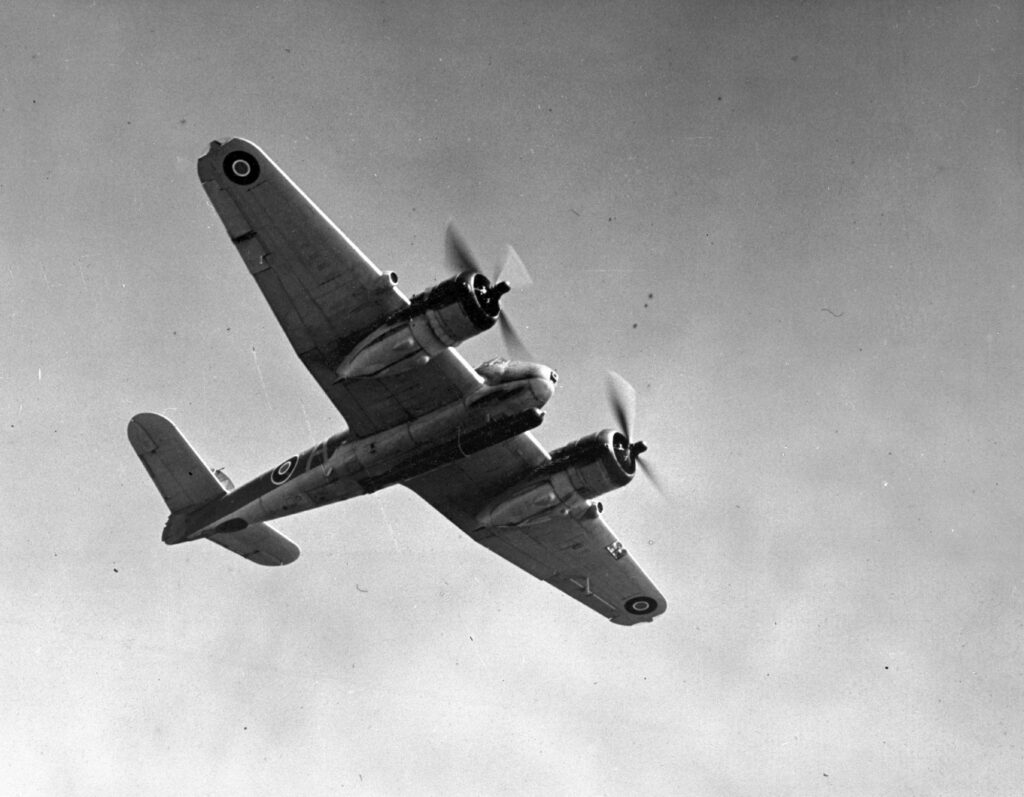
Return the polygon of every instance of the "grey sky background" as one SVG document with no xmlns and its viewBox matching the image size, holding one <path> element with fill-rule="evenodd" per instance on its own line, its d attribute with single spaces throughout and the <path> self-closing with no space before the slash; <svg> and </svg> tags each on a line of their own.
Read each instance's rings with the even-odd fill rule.
<svg viewBox="0 0 1024 797">
<path fill-rule="evenodd" d="M 2 692 L 0 779 L 17 794 L 1015 794 L 1024 775 L 1022 679 L 1022 344 L 1021 290 L 1024 45 L 1020 8 L 1008 3 L 637 3 L 15 2 L 0 10 L 0 439 Z M 194 166 L 212 138 L 239 135 L 256 141 L 409 294 L 442 279 L 443 225 L 453 217 L 484 260 L 513 242 L 535 281 L 505 303 L 534 354 L 562 375 L 538 438 L 550 448 L 613 423 L 603 395 L 606 370 L 619 371 L 639 389 L 639 426 L 669 497 L 640 482 L 605 498 L 607 521 L 669 599 L 669 612 L 647 627 L 618 628 L 474 544 L 411 493 L 397 488 L 276 523 L 304 549 L 292 567 L 261 569 L 205 542 L 166 549 L 158 539 L 167 511 L 125 439 L 127 419 L 140 410 L 167 414 L 209 462 L 241 482 L 339 429 L 342 421 L 297 360 L 203 195 Z M 502 351 L 496 333 L 462 347 L 473 365 Z"/>
</svg>

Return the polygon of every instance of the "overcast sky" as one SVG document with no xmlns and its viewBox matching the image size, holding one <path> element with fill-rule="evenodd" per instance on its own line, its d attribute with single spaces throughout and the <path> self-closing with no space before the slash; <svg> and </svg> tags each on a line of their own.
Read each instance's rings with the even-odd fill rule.
<svg viewBox="0 0 1024 797">
<path fill-rule="evenodd" d="M 5 652 L 0 659 L 0 781 L 17 794 L 1016 794 L 1024 777 L 1022 463 L 1024 27 L 1013 3 L 955 3 L 55 2 L 13 1 L 0 10 L 0 499 L 0 620 Z M 342 420 L 298 361 L 204 196 L 194 169 L 210 140 L 231 135 L 253 139 L 410 295 L 443 278 L 443 226 L 452 217 L 484 260 L 513 242 L 535 282 L 504 303 L 533 353 L 562 376 L 538 439 L 550 449 L 613 423 L 603 394 L 606 371 L 620 371 L 639 391 L 639 427 L 668 496 L 639 481 L 605 498 L 606 520 L 667 597 L 670 610 L 647 627 L 619 628 L 477 545 L 401 487 L 278 522 L 304 552 L 289 568 L 261 569 L 207 542 L 167 548 L 159 540 L 167 511 L 125 438 L 129 417 L 148 410 L 169 416 L 208 462 L 241 483 L 341 428 Z M 495 332 L 462 347 L 473 365 L 503 351 Z"/>
</svg>

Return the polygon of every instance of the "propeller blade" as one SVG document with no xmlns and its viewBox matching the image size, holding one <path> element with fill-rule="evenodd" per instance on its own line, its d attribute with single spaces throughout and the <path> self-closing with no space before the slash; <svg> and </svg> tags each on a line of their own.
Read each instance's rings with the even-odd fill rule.
<svg viewBox="0 0 1024 797">
<path fill-rule="evenodd" d="M 519 289 L 525 288 L 532 285 L 532 279 L 525 265 L 515 250 L 511 245 L 507 245 L 504 254 L 501 265 L 493 282 L 508 281 Z"/>
<path fill-rule="evenodd" d="M 611 406 L 620 430 L 629 440 L 636 411 L 636 392 L 632 385 L 620 375 L 614 372 L 609 372 L 608 385 L 608 395 Z"/>
<path fill-rule="evenodd" d="M 504 310 L 499 317 L 499 326 L 506 348 L 515 360 L 533 361 L 533 357 L 525 346 L 509 320 Z"/>
<path fill-rule="evenodd" d="M 661 481 L 657 477 L 653 469 L 648 463 L 638 457 L 636 461 L 639 466 L 648 480 L 658 493 L 664 496 L 666 493 Z"/>
<path fill-rule="evenodd" d="M 446 228 L 445 238 L 446 261 L 450 270 L 457 273 L 468 271 L 483 273 L 478 261 L 474 256 L 465 240 L 453 223 L 449 222 Z M 493 300 L 496 301 L 509 290 L 508 277 L 521 287 L 531 284 L 532 280 L 524 264 L 512 247 L 508 245 L 501 265 L 495 278 L 491 281 Z M 506 348 L 515 359 L 531 361 L 532 356 L 521 340 L 507 316 L 506 312 L 502 309 L 499 318 L 500 329 Z"/>
<path fill-rule="evenodd" d="M 464 239 L 453 223 L 449 222 L 446 228 L 445 239 L 446 262 L 450 270 L 456 273 L 471 271 L 478 273 L 483 272 Z"/>
<path fill-rule="evenodd" d="M 631 431 L 635 420 L 637 394 L 631 384 L 620 375 L 610 371 L 608 375 L 608 392 L 610 404 L 620 429 L 627 439 L 630 459 L 644 474 L 658 493 L 665 497 L 665 490 L 662 483 L 651 466 L 640 457 L 649 449 L 642 441 L 630 442 Z"/>
</svg>

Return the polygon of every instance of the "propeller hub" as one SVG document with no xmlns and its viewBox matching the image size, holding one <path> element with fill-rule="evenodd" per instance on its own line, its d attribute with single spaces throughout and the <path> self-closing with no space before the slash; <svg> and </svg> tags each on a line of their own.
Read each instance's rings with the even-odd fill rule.
<svg viewBox="0 0 1024 797">
<path fill-rule="evenodd" d="M 493 318 L 497 316 L 500 310 L 500 298 L 510 291 L 510 287 L 507 282 L 492 283 L 482 274 L 478 272 L 471 272 L 469 278 L 470 284 L 482 308 Z"/>
<path fill-rule="evenodd" d="M 610 372 L 608 382 L 608 398 L 620 430 L 614 434 L 612 445 L 615 457 L 625 473 L 631 477 L 639 467 L 658 491 L 662 491 L 649 465 L 639 457 L 649 449 L 643 441 L 629 442 L 635 413 L 636 391 L 626 380 L 614 372 Z"/>
<path fill-rule="evenodd" d="M 530 278 L 517 254 L 509 246 L 506 261 L 495 277 L 496 282 L 492 284 L 484 274 L 478 262 L 453 224 L 449 223 L 446 229 L 445 239 L 446 259 L 450 269 L 458 273 L 471 275 L 471 284 L 481 307 L 492 320 L 497 319 L 507 348 L 514 358 L 531 361 L 532 357 L 520 340 L 506 314 L 500 311 L 500 298 L 511 290 L 509 283 L 499 278 L 509 263 L 517 268 L 516 274 L 524 286 L 530 284 Z"/>
</svg>

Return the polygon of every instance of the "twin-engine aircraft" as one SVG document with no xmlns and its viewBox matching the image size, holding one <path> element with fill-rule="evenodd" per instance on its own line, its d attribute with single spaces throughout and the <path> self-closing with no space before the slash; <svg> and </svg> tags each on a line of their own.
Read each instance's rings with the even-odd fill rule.
<svg viewBox="0 0 1024 797">
<path fill-rule="evenodd" d="M 223 472 L 209 469 L 168 419 L 149 413 L 136 415 L 127 426 L 129 439 L 171 511 L 161 539 L 169 545 L 205 538 L 261 565 L 287 565 L 299 556 L 299 548 L 266 521 L 401 484 L 413 490 L 480 544 L 620 625 L 648 622 L 666 610 L 665 599 L 606 526 L 598 496 L 631 482 L 645 445 L 631 442 L 623 401 L 616 409 L 622 431 L 603 430 L 548 453 L 529 432 L 543 420 L 542 408 L 553 395 L 557 377 L 552 368 L 528 362 L 494 359 L 473 370 L 453 347 L 500 322 L 510 332 L 499 304 L 509 285 L 485 277 L 456 233 L 449 227 L 448 256 L 461 273 L 409 299 L 396 287 L 396 274 L 378 270 L 258 146 L 241 139 L 215 142 L 197 164 L 200 180 L 229 235 L 303 363 L 347 422 L 348 428 L 236 489 Z"/>
</svg>

